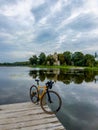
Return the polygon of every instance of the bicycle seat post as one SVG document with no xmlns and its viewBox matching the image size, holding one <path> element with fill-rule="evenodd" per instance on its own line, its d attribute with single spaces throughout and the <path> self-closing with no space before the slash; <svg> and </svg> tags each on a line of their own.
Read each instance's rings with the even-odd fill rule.
<svg viewBox="0 0 98 130">
<path fill-rule="evenodd" d="M 39 81 L 37 81 L 37 85 L 39 86 Z"/>
<path fill-rule="evenodd" d="M 38 79 L 34 80 L 36 81 L 38 86 L 39 86 L 39 80 Z"/>
</svg>

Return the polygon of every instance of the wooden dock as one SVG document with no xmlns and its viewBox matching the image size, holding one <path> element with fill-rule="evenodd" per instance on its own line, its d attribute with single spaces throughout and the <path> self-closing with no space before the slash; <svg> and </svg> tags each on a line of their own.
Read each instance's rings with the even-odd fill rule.
<svg viewBox="0 0 98 130">
<path fill-rule="evenodd" d="M 0 130 L 65 130 L 65 129 L 54 114 L 51 115 L 47 114 L 41 109 L 40 105 L 36 105 L 31 103 L 32 102 L 28 102 L 26 103 L 21 103 L 6 105 L 0 105 Z"/>
</svg>

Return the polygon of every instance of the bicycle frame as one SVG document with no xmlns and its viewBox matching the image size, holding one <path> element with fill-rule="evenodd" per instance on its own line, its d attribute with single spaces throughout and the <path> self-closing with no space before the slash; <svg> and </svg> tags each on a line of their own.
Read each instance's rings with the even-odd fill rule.
<svg viewBox="0 0 98 130">
<path fill-rule="evenodd" d="M 37 87 L 39 92 L 42 88 L 42 93 L 38 95 L 40 100 L 46 91 L 47 89 L 47 87 L 45 86 L 39 86 Z"/>
</svg>

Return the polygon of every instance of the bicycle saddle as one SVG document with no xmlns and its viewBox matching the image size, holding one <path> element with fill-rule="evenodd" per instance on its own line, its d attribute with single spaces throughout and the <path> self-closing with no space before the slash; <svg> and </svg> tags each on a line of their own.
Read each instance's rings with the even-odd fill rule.
<svg viewBox="0 0 98 130">
<path fill-rule="evenodd" d="M 35 79 L 35 81 L 39 82 L 40 80 L 39 79 Z"/>
</svg>

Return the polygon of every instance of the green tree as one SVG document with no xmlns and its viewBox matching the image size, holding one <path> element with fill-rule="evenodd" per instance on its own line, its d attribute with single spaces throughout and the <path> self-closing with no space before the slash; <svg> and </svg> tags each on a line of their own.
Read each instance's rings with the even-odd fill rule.
<svg viewBox="0 0 98 130">
<path fill-rule="evenodd" d="M 36 55 L 33 55 L 33 56 L 29 58 L 29 61 L 31 65 L 37 65 L 37 61 L 38 59 Z"/>
<path fill-rule="evenodd" d="M 72 54 L 72 60 L 75 66 L 84 66 L 84 54 L 81 52 L 74 52 L 76 53 Z"/>
<path fill-rule="evenodd" d="M 67 65 L 71 65 L 72 64 L 71 59 L 72 53 L 69 51 L 67 51 L 63 53 L 65 61 Z"/>
<path fill-rule="evenodd" d="M 41 65 L 45 65 L 46 63 L 46 57 L 45 53 L 41 52 L 43 53 L 40 53 L 38 60 L 39 60 L 39 64 Z"/>
<path fill-rule="evenodd" d="M 95 61 L 95 66 L 98 67 L 98 61 Z"/>
<path fill-rule="evenodd" d="M 54 64 L 54 60 L 53 55 L 48 55 L 47 58 L 47 64 L 52 65 Z"/>
<path fill-rule="evenodd" d="M 90 54 L 86 54 L 84 60 L 85 58 L 84 62 L 85 66 L 90 66 L 91 67 L 95 65 L 95 57 L 94 56 Z"/>
<path fill-rule="evenodd" d="M 63 54 L 61 53 L 59 54 L 58 55 L 58 60 L 59 60 L 61 65 L 64 65 L 65 63 L 65 59 Z"/>
</svg>

